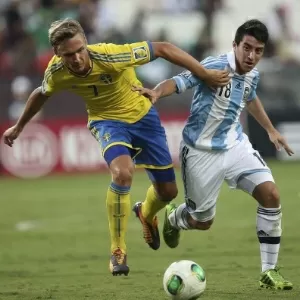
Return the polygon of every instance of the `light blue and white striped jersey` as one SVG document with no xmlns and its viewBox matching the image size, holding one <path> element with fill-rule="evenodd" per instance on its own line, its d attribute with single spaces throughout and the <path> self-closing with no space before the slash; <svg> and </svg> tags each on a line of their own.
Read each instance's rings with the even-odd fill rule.
<svg viewBox="0 0 300 300">
<path fill-rule="evenodd" d="M 181 93 L 190 88 L 196 87 L 194 94 L 189 117 L 183 131 L 183 140 L 189 145 L 198 149 L 215 150 L 224 150 L 232 147 L 243 139 L 243 130 L 240 121 L 240 115 L 247 102 L 255 99 L 256 95 L 256 89 L 259 78 L 259 71 L 255 68 L 244 75 L 240 75 L 235 72 L 235 55 L 233 51 L 218 57 L 209 57 L 200 62 L 205 68 L 210 69 L 229 70 L 231 79 L 227 86 L 213 90 L 195 76 L 188 71 L 186 71 L 174 77 L 177 87 L 177 92 Z"/>
</svg>

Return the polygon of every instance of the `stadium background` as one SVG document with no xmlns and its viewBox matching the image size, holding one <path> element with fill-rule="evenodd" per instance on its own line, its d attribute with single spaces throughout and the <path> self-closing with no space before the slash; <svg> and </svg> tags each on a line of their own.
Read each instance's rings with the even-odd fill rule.
<svg viewBox="0 0 300 300">
<path fill-rule="evenodd" d="M 284 274 L 295 283 L 295 288 L 291 293 L 277 294 L 257 290 L 259 255 L 255 226 L 256 204 L 244 192 L 231 192 L 224 186 L 218 204 L 217 221 L 210 232 L 200 233 L 190 232 L 184 233 L 184 242 L 173 252 L 163 244 L 158 254 L 148 250 L 141 237 L 141 228 L 136 220 L 130 219 L 128 239 L 129 262 L 132 271 L 128 279 L 118 278 L 113 281 L 107 270 L 109 251 L 105 195 L 110 178 L 100 154 L 98 146 L 86 128 L 86 115 L 83 102 L 75 95 L 63 93 L 50 99 L 40 114 L 32 121 L 12 148 L 0 145 L 0 300 L 23 299 L 68 299 L 141 300 L 165 299 L 161 284 L 163 271 L 169 263 L 178 259 L 193 259 L 201 264 L 208 273 L 207 299 L 223 300 L 244 299 L 300 299 L 299 260 L 300 242 L 298 225 L 300 169 L 300 32 L 300 2 L 296 0 L 148 0 L 0 0 L 0 80 L 1 90 L 0 113 L 0 134 L 17 119 L 31 90 L 40 85 L 45 67 L 52 54 L 47 38 L 47 30 L 51 21 L 59 18 L 70 17 L 78 19 L 86 31 L 89 43 L 102 42 L 124 43 L 145 40 L 167 40 L 183 48 L 200 60 L 205 56 L 230 51 L 235 30 L 245 19 L 257 17 L 266 22 L 270 30 L 271 40 L 259 68 L 261 76 L 258 92 L 274 124 L 287 138 L 296 155 L 289 160 L 283 151 L 276 153 L 265 132 L 246 113 L 241 117 L 244 127 L 254 145 L 268 161 L 281 191 L 284 216 L 284 235 L 280 263 L 285 266 Z M 177 164 L 179 141 L 184 120 L 188 114 L 192 92 L 161 100 L 157 106 L 166 129 L 173 158 Z M 178 73 L 182 70 L 160 59 L 136 70 L 144 85 L 151 87 L 161 80 Z M 132 201 L 143 199 L 150 182 L 142 171 L 134 179 L 132 190 Z M 180 203 L 183 198 L 183 187 L 177 170 L 179 193 L 176 202 Z M 159 214 L 161 224 L 164 214 Z"/>
<path fill-rule="evenodd" d="M 207 55 L 215 55 L 230 50 L 234 33 L 238 25 L 248 18 L 257 17 L 265 21 L 269 28 L 271 37 L 265 56 L 259 66 L 261 77 L 258 92 L 273 122 L 284 133 L 295 150 L 300 150 L 299 124 L 300 118 L 300 87 L 298 83 L 300 78 L 300 35 L 296 29 L 300 26 L 296 11 L 300 11 L 300 4 L 296 1 L 282 1 L 264 0 L 256 6 L 253 1 L 217 0 L 180 0 L 150 1 L 146 4 L 136 0 L 85 1 L 71 0 L 58 1 L 52 0 L 32 1 L 1 1 L 1 13 L 0 81 L 1 87 L 0 118 L 1 122 L 0 131 L 16 120 L 23 108 L 28 95 L 32 89 L 40 85 L 46 65 L 52 54 L 47 38 L 47 30 L 51 21 L 61 18 L 70 17 L 78 19 L 85 29 L 89 43 L 104 42 L 124 43 L 142 40 L 167 40 L 183 48 L 200 60 Z M 86 116 L 84 105 L 78 96 L 67 93 L 61 93 L 50 100 L 21 137 L 12 150 L 1 146 L 2 173 L 9 173 L 23 177 L 37 177 L 56 171 L 91 171 L 106 168 L 103 160 L 99 155 L 97 145 L 85 128 Z M 188 113 L 192 92 L 188 92 L 182 95 L 170 97 L 161 101 L 157 105 L 167 131 L 171 150 L 176 164 L 178 155 L 178 145 L 180 138 L 180 130 Z M 176 74 L 182 70 L 162 60 L 158 60 L 136 70 L 139 76 L 146 87 L 151 87 L 161 80 Z M 264 157 L 288 158 L 282 153 L 276 153 L 274 148 L 268 141 L 267 136 L 251 118 L 243 114 L 243 123 L 254 145 Z M 296 151 L 295 160 L 300 158 L 300 151 Z"/>
</svg>

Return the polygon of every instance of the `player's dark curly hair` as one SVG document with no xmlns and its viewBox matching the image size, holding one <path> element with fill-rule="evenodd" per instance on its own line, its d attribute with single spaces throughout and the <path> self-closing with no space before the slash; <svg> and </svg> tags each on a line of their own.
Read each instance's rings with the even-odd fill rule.
<svg viewBox="0 0 300 300">
<path fill-rule="evenodd" d="M 265 24 L 260 21 L 256 19 L 252 19 L 247 21 L 238 28 L 236 32 L 234 41 L 235 41 L 238 46 L 241 41 L 242 41 L 245 35 L 249 35 L 252 36 L 259 41 L 265 44 L 268 42 L 269 36 L 268 30 Z"/>
<path fill-rule="evenodd" d="M 52 22 L 49 29 L 48 34 L 50 44 L 54 47 L 58 46 L 61 42 L 67 39 L 73 38 L 76 34 L 81 33 L 85 38 L 85 34 L 83 29 L 78 21 L 71 19 L 65 19 L 63 20 L 59 20 Z"/>
</svg>

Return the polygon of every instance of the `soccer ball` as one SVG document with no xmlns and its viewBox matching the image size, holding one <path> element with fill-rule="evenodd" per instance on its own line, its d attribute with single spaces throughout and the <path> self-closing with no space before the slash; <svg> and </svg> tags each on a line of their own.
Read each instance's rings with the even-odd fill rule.
<svg viewBox="0 0 300 300">
<path fill-rule="evenodd" d="M 206 278 L 204 270 L 196 263 L 192 261 L 188 260 L 181 260 L 171 264 L 166 270 L 164 274 L 163 282 L 163 286 L 165 291 L 170 298 L 174 300 L 197 300 L 204 291 L 206 287 Z"/>
</svg>

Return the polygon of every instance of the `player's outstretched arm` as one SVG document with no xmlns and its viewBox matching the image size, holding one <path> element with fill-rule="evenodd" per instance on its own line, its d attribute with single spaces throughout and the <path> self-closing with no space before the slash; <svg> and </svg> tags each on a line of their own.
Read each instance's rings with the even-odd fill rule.
<svg viewBox="0 0 300 300">
<path fill-rule="evenodd" d="M 274 127 L 267 114 L 265 111 L 263 106 L 259 98 L 257 96 L 252 100 L 247 102 L 247 108 L 249 112 L 256 120 L 267 132 L 269 136 L 270 140 L 275 146 L 278 151 L 280 151 L 282 146 L 290 157 L 294 153 L 292 149 L 290 148 L 285 139 Z"/>
<path fill-rule="evenodd" d="M 177 89 L 175 81 L 173 79 L 169 79 L 160 83 L 153 89 L 149 89 L 139 86 L 133 86 L 132 90 L 139 92 L 139 94 L 144 96 L 148 98 L 153 104 L 157 102 L 160 98 L 168 96 L 176 92 Z"/>
<path fill-rule="evenodd" d="M 3 135 L 4 141 L 4 143 L 11 147 L 12 146 L 14 141 L 19 135 L 22 131 L 25 126 L 32 118 L 41 108 L 48 98 L 49 97 L 43 94 L 42 95 L 42 91 L 41 86 L 33 91 L 29 97 L 24 110 L 22 114 L 15 125 L 5 131 Z"/>
<path fill-rule="evenodd" d="M 181 49 L 170 43 L 164 42 L 152 42 L 153 52 L 155 57 L 160 57 L 166 59 L 172 63 L 182 67 L 188 70 L 203 81 L 209 86 L 224 86 L 228 84 L 230 80 L 229 75 L 227 71 L 213 70 L 208 70 L 203 67 L 198 61 L 186 52 Z"/>
</svg>

